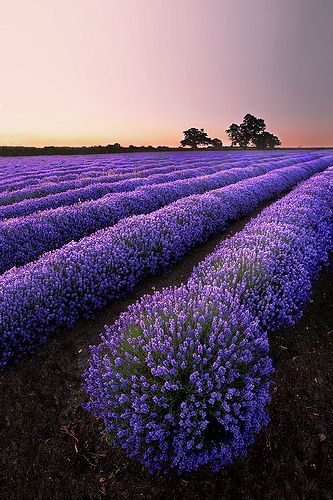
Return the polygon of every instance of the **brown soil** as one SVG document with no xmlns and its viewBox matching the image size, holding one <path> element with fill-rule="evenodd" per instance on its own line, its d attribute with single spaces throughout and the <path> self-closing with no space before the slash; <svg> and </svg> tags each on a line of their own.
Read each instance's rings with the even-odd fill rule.
<svg viewBox="0 0 333 500">
<path fill-rule="evenodd" d="M 145 281 L 131 295 L 108 306 L 92 321 L 82 321 L 69 333 L 53 337 L 33 358 L 25 358 L 18 366 L 10 368 L 2 377 L 0 384 L 1 395 L 0 437 L 2 450 L 0 464 L 3 472 L 0 481 L 0 497 L 6 499 L 96 499 L 102 497 L 113 499 L 164 499 L 333 499 L 333 258 L 314 287 L 313 299 L 296 327 L 276 333 L 271 339 L 271 354 L 274 360 L 276 384 L 270 409 L 271 422 L 261 433 L 247 458 L 240 460 L 216 475 L 206 469 L 182 476 L 152 476 L 137 463 L 129 460 L 123 452 L 108 446 L 99 431 L 99 422 L 81 408 L 86 396 L 81 388 L 81 377 L 86 365 L 89 344 L 97 343 L 104 324 L 112 323 L 127 306 L 145 293 L 185 281 L 196 263 L 203 259 L 222 239 L 241 229 L 247 219 L 234 224 L 228 235 L 220 236 L 199 247 L 177 265 L 163 274 Z"/>
</svg>

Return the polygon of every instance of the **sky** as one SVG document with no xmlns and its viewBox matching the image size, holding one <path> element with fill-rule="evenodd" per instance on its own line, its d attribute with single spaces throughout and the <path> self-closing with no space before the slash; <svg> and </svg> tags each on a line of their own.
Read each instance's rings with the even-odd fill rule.
<svg viewBox="0 0 333 500">
<path fill-rule="evenodd" d="M 280 138 L 283 146 L 333 146 L 333 0 L 45 0 L 0 0 L 0 145 L 83 145 L 120 143 L 124 145 L 164 145 L 177 146 L 183 137 L 182 131 L 191 127 L 204 128 L 210 137 L 220 137 L 225 145 L 230 144 L 224 130 L 233 122 L 239 123 L 247 112 L 265 119 L 268 130 Z"/>
</svg>

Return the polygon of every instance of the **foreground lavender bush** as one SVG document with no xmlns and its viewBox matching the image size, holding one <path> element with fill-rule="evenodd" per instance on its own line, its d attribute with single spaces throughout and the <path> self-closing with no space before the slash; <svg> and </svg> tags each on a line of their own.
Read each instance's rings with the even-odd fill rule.
<svg viewBox="0 0 333 500">
<path fill-rule="evenodd" d="M 105 304 L 131 290 L 143 277 L 151 275 L 179 260 L 193 247 L 215 233 L 226 229 L 229 222 L 249 213 L 264 202 L 292 187 L 298 182 L 323 169 L 323 162 L 319 160 L 288 167 L 220 189 L 202 195 L 190 196 L 153 213 L 129 218 L 112 228 L 101 231 L 76 243 L 71 243 L 60 249 L 43 256 L 35 262 L 18 269 L 12 269 L 0 277 L 0 326 L 1 368 L 27 354 L 35 351 L 36 347 L 47 340 L 49 335 L 63 328 L 72 327 L 81 315 L 88 317 Z"/>
<path fill-rule="evenodd" d="M 86 389 L 94 400 L 87 407 L 102 418 L 115 443 L 124 447 L 132 457 L 138 458 L 153 471 L 174 468 L 180 471 L 197 469 L 199 465 L 212 464 L 215 471 L 225 464 L 232 462 L 236 455 L 244 454 L 256 434 L 267 421 L 266 404 L 269 398 L 269 383 L 267 376 L 273 371 L 268 354 L 268 344 L 266 336 L 258 331 L 258 326 L 232 296 L 221 296 L 217 287 L 208 294 L 203 290 L 197 294 L 181 287 L 167 294 L 159 293 L 143 299 L 140 303 L 130 307 L 127 313 L 122 315 L 115 325 L 107 329 L 101 345 L 93 349 L 90 368 L 86 376 Z"/>
<path fill-rule="evenodd" d="M 6 221 L 0 224 L 0 273 L 14 266 L 23 265 L 36 259 L 39 255 L 59 247 L 73 240 L 77 240 L 100 229 L 114 225 L 120 220 L 135 214 L 149 213 L 182 198 L 192 194 L 201 193 L 237 182 L 241 180 L 260 175 L 271 170 L 295 163 L 296 160 L 288 158 L 280 161 L 260 164 L 244 168 L 234 168 L 224 171 L 191 179 L 182 179 L 155 185 L 141 187 L 134 191 L 107 195 L 98 200 L 86 202 L 67 207 L 62 207 L 20 218 Z M 330 163 L 329 157 L 309 161 L 304 163 L 316 165 L 323 169 Z"/>
<path fill-rule="evenodd" d="M 309 296 L 312 282 L 332 247 L 333 168 L 306 182 L 266 210 L 236 236 L 226 241 L 194 271 L 187 284 L 145 297 L 126 311 L 112 327 L 107 328 L 100 345 L 93 348 L 89 367 L 85 374 L 85 388 L 91 398 L 87 408 L 103 420 L 106 428 L 115 442 L 153 471 L 160 470 L 190 471 L 208 463 L 216 470 L 243 454 L 267 420 L 266 407 L 269 397 L 268 377 L 272 371 L 265 331 L 292 324 L 298 319 Z"/>
</svg>

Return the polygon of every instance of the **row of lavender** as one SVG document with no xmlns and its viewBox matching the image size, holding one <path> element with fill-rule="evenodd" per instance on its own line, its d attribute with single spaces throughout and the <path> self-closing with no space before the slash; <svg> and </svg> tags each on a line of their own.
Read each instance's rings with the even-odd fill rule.
<svg viewBox="0 0 333 500">
<path fill-rule="evenodd" d="M 236 156 L 228 161 L 224 158 L 204 161 L 200 161 L 193 159 L 190 164 L 186 161 L 180 161 L 175 164 L 151 167 L 146 165 L 136 169 L 133 165 L 122 169 L 114 168 L 110 170 L 101 169 L 97 166 L 85 168 L 83 167 L 78 168 L 78 173 L 74 179 L 67 179 L 68 175 L 62 172 L 58 177 L 54 177 L 54 172 L 52 172 L 52 183 L 47 177 L 46 181 L 42 176 L 40 184 L 14 189 L 18 186 L 10 182 L 10 189 L 2 191 L 0 198 L 0 205 L 4 206 L 33 198 L 39 198 L 71 190 L 80 189 L 95 183 L 113 183 L 129 179 L 139 179 L 159 174 L 166 174 L 183 171 L 184 172 L 207 167 L 221 167 L 230 168 L 233 166 L 247 166 L 254 162 L 254 156 L 245 157 L 241 155 Z M 256 162 L 281 159 L 287 155 L 276 156 L 273 158 L 266 154 L 256 158 Z M 310 156 L 314 158 L 322 156 L 322 154 L 314 153 Z"/>
<path fill-rule="evenodd" d="M 223 231 L 229 222 L 249 213 L 266 201 L 292 187 L 298 182 L 325 168 L 321 161 L 314 161 L 287 167 L 201 195 L 190 196 L 150 214 L 131 217 L 111 228 L 106 229 L 41 257 L 34 263 L 6 272 L 0 279 L 0 328 L 1 364 L 2 368 L 27 353 L 34 351 L 38 345 L 46 341 L 49 335 L 61 329 L 73 326 L 81 315 L 88 316 L 107 303 L 132 289 L 144 276 L 151 275 L 182 258 L 189 250 L 215 233 Z"/>
<path fill-rule="evenodd" d="M 93 182 L 102 177 L 111 177 L 115 180 L 120 180 L 134 176 L 138 176 L 143 175 L 147 172 L 161 173 L 174 171 L 184 167 L 189 168 L 194 167 L 203 166 L 203 162 L 194 161 L 189 164 L 183 162 L 167 164 L 163 164 L 152 167 L 150 164 L 137 167 L 131 164 L 127 167 L 103 167 L 96 165 L 86 167 L 78 165 L 69 171 L 53 169 L 46 174 L 42 173 L 38 174 L 39 178 L 35 175 L 32 179 L 28 174 L 22 174 L 18 177 L 18 181 L 14 182 L 11 179 L 3 180 L 0 189 L 6 195 L 15 197 L 20 196 L 21 192 L 37 191 L 50 188 L 54 185 L 64 186 L 65 191 L 68 183 L 70 189 L 76 187 L 75 183 L 83 182 L 87 179 L 87 182 Z M 25 182 L 27 182 L 27 186 L 23 187 Z M 32 180 L 36 183 L 31 184 Z M 2 188 L 6 187 L 7 191 Z M 78 187 L 84 187 L 84 185 Z"/>
<path fill-rule="evenodd" d="M 0 220 L 7 218 L 19 217 L 35 212 L 59 207 L 72 205 L 79 202 L 101 198 L 107 194 L 132 191 L 142 186 L 170 182 L 180 179 L 192 178 L 238 167 L 244 167 L 250 165 L 253 161 L 248 160 L 246 161 L 240 161 L 228 164 L 226 163 L 216 162 L 211 166 L 193 167 L 193 164 L 185 169 L 179 169 L 179 167 L 165 167 L 163 172 L 156 174 L 154 169 L 147 169 L 141 173 L 133 172 L 116 177 L 112 176 L 104 176 L 91 179 L 88 185 L 80 188 L 66 189 L 62 192 L 49 194 L 45 193 L 45 196 L 34 196 L 31 198 L 20 200 L 0 206 Z M 16 193 L 25 195 L 26 190 L 22 190 Z M 57 184 L 57 189 L 61 189 L 61 184 Z M 33 190 L 32 194 L 37 194 L 37 190 Z M 288 159 L 287 161 L 297 162 L 298 161 Z M 80 182 L 86 182 L 85 177 Z M 12 193 L 7 193 L 10 195 L 9 199 L 11 199 Z M 311 159 L 308 155 L 306 158 Z"/>
<path fill-rule="evenodd" d="M 190 164 L 193 161 L 199 162 L 205 160 L 214 160 L 222 157 L 225 159 L 231 159 L 236 156 L 251 157 L 259 157 L 263 155 L 263 151 L 208 151 L 206 150 L 203 157 L 200 151 L 196 152 L 192 151 L 183 153 L 176 152 L 172 153 L 170 152 L 153 154 L 149 153 L 123 154 L 89 155 L 59 156 L 0 158 L 0 179 L 4 178 L 15 177 L 20 174 L 25 175 L 49 175 L 50 171 L 60 172 L 64 173 L 74 171 L 78 168 L 97 168 L 106 170 L 111 169 L 127 169 L 129 166 L 135 169 L 148 166 L 154 167 L 175 164 L 181 162 Z M 264 152 L 265 155 L 280 156 L 283 154 L 299 154 L 301 151 L 287 152 L 289 153 L 278 150 L 268 152 Z"/>
<path fill-rule="evenodd" d="M 66 172 L 62 171 L 63 170 L 52 169 L 46 174 L 42 173 L 38 174 L 20 174 L 13 178 L 11 178 L 0 180 L 0 192 L 11 192 L 14 194 L 23 189 L 30 188 L 41 188 L 45 183 L 56 184 L 72 181 L 77 181 L 81 179 L 88 178 L 92 180 L 102 176 L 116 176 L 129 174 L 130 176 L 134 173 L 140 174 L 146 170 L 155 170 L 150 165 L 134 168 L 132 164 L 126 168 L 114 168 L 110 165 L 109 167 L 93 166 L 85 167 L 78 165 L 70 171 Z M 179 165 L 169 164 L 171 165 L 159 166 L 154 167 L 162 172 L 166 169 L 170 168 L 172 172 L 172 167 L 179 168 Z M 192 162 L 194 166 L 197 162 Z"/>
<path fill-rule="evenodd" d="M 185 166 L 182 163 L 176 166 L 171 166 L 157 167 L 153 169 L 146 167 L 140 170 L 132 168 L 130 172 L 121 173 L 100 171 L 99 174 L 92 175 L 89 171 L 86 173 L 81 171 L 80 177 L 73 180 L 64 180 L 61 176 L 61 180 L 50 182 L 51 181 L 44 182 L 36 186 L 29 186 L 15 191 L 11 190 L 2 192 L 0 196 L 0 206 L 7 205 L 21 201 L 26 199 L 37 198 L 63 192 L 74 189 L 80 189 L 96 182 L 104 183 L 116 182 L 132 178 L 143 178 L 159 174 L 166 174 L 177 171 L 191 171 L 191 169 L 200 168 L 196 162 Z M 225 162 L 226 166 L 230 163 Z"/>
<path fill-rule="evenodd" d="M 0 179 L 4 178 L 15 177 L 19 174 L 26 175 L 49 175 L 50 171 L 57 173 L 63 173 L 77 171 L 79 168 L 85 170 L 89 168 L 94 169 L 112 170 L 116 169 L 120 170 L 129 168 L 135 169 L 149 166 L 151 167 L 178 163 L 178 155 L 162 154 L 158 154 L 158 162 L 156 155 L 141 153 L 140 154 L 130 155 L 91 155 L 57 156 L 6 158 L 0 158 L 0 164 L 1 170 Z M 193 161 L 200 161 L 196 154 Z M 232 155 L 224 154 L 224 158 Z M 185 161 L 192 161 L 187 158 Z"/>
<path fill-rule="evenodd" d="M 32 261 L 44 253 L 60 247 L 73 240 L 78 240 L 99 230 L 113 225 L 122 219 L 138 214 L 149 213 L 154 211 L 179 199 L 195 194 L 199 194 L 244 180 L 294 163 L 296 159 L 287 159 L 243 168 L 233 168 L 225 171 L 190 179 L 182 179 L 157 185 L 145 186 L 128 193 L 111 194 L 97 200 L 51 210 L 20 218 L 4 221 L 0 226 L 0 272 L 4 272 L 14 266 L 20 266 Z M 305 165 L 318 171 L 322 170 L 333 163 L 333 155 L 314 160 L 306 161 L 298 164 L 301 168 Z M 303 159 L 308 160 L 308 156 Z"/>
<path fill-rule="evenodd" d="M 83 175 L 98 176 L 102 173 L 111 175 L 129 173 L 135 171 L 139 172 L 148 168 L 152 170 L 156 168 L 170 167 L 174 166 L 178 168 L 180 163 L 185 167 L 194 164 L 198 166 L 217 161 L 234 161 L 235 154 L 227 154 L 223 152 L 215 153 L 207 153 L 204 158 L 200 154 L 192 153 L 187 153 L 174 156 L 170 154 L 156 157 L 156 156 L 140 154 L 135 157 L 128 155 L 127 161 L 122 161 L 120 165 L 116 162 L 114 155 L 105 155 L 106 158 L 102 160 L 100 156 L 87 161 L 86 157 L 78 156 L 75 161 L 66 168 L 58 160 L 53 163 L 51 161 L 45 168 L 40 170 L 38 166 L 34 170 L 29 168 L 30 162 L 36 162 L 36 158 L 30 159 L 26 159 L 22 168 L 16 171 L 13 167 L 13 161 L 11 158 L 9 164 L 9 173 L 0 175 L 0 191 L 7 190 L 12 191 L 25 186 L 34 186 L 48 181 L 61 182 L 65 180 L 78 179 Z M 241 159 L 257 158 L 281 156 L 279 152 L 262 153 L 262 152 L 251 153 L 243 152 L 236 155 Z M 0 168 L 3 173 L 3 159 L 0 158 Z"/>
<path fill-rule="evenodd" d="M 333 245 L 332 211 L 333 205 L 333 168 L 303 183 L 291 193 L 265 210 L 236 236 L 226 241 L 195 269 L 187 284 L 145 297 L 127 310 L 112 327 L 107 328 L 100 345 L 93 348 L 89 368 L 85 374 L 85 387 L 90 396 L 87 408 L 102 419 L 115 444 L 119 445 L 153 471 L 164 470 L 190 471 L 209 463 L 215 471 L 245 453 L 259 431 L 268 420 L 267 405 L 270 399 L 270 376 L 273 370 L 269 354 L 267 332 L 295 322 L 300 316 L 311 291 L 311 286 Z"/>
</svg>

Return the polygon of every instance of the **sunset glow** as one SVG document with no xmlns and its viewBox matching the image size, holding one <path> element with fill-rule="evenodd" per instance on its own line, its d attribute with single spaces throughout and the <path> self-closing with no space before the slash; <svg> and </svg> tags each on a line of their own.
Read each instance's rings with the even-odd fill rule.
<svg viewBox="0 0 333 500">
<path fill-rule="evenodd" d="M 224 130 L 233 122 L 239 123 L 247 112 L 265 118 L 268 130 L 278 135 L 283 146 L 333 146 L 333 2 L 329 0 L 262 0 L 246 1 L 209 0 L 203 3 L 196 0 L 77 0 L 52 2 L 48 0 L 11 1 L 1 0 L 0 37 L 0 145 L 86 145 L 115 143 L 145 145 L 179 145 L 183 130 L 189 127 L 203 127 L 211 137 L 220 137 L 226 145 L 230 144 Z"/>
</svg>

